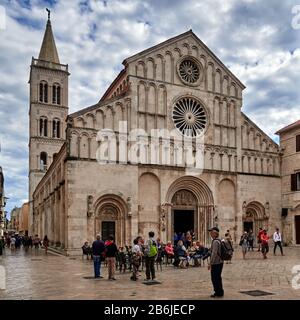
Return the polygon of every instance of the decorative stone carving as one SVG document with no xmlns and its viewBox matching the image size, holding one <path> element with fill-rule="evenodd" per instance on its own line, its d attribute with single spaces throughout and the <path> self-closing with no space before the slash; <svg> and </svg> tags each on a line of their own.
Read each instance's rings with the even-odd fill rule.
<svg viewBox="0 0 300 320">
<path fill-rule="evenodd" d="M 164 209 L 162 209 L 161 213 L 161 217 L 160 221 L 161 225 L 161 231 L 165 231 L 166 229 L 166 217 L 164 211 Z"/>
<path fill-rule="evenodd" d="M 128 216 L 131 217 L 132 215 L 132 201 L 131 197 L 128 197 L 127 200 Z"/>
<path fill-rule="evenodd" d="M 196 201 L 195 197 L 190 191 L 184 190 L 178 190 L 173 197 L 172 202 L 173 203 L 176 205 L 183 205 L 190 206 L 194 206 L 196 205 Z"/>
<path fill-rule="evenodd" d="M 102 219 L 113 220 L 117 220 L 118 215 L 117 211 L 115 207 L 110 205 L 106 205 L 102 210 L 101 213 Z"/>
<path fill-rule="evenodd" d="M 87 215 L 89 218 L 93 216 L 94 213 L 93 208 L 93 196 L 89 195 L 87 198 Z"/>
<path fill-rule="evenodd" d="M 242 218 L 245 219 L 246 219 L 247 215 L 246 212 L 246 208 L 247 204 L 246 206 L 246 201 L 244 201 L 242 207 L 242 213 L 243 211 Z"/>
<path fill-rule="evenodd" d="M 269 219 L 270 215 L 270 207 L 269 202 L 266 202 L 265 206 L 264 219 Z"/>
</svg>

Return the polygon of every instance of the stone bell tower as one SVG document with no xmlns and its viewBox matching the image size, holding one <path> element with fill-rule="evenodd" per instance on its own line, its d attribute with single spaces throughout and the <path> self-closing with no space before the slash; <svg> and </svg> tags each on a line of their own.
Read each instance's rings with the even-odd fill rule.
<svg viewBox="0 0 300 320">
<path fill-rule="evenodd" d="M 50 166 L 55 156 L 61 148 L 65 140 L 66 120 L 68 113 L 68 65 L 61 64 L 59 58 L 52 30 L 50 15 L 50 10 L 47 9 L 48 13 L 48 18 L 43 40 L 38 59 L 32 57 L 29 82 L 30 86 L 29 127 L 29 201 L 30 205 L 29 224 L 30 234 L 37 233 L 33 224 L 33 215 L 32 196 L 36 187 Z"/>
</svg>

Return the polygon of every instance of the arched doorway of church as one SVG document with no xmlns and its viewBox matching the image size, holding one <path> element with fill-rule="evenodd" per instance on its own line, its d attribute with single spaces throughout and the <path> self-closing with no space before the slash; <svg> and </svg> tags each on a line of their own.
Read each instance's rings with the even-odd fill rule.
<svg viewBox="0 0 300 320">
<path fill-rule="evenodd" d="M 191 176 L 184 176 L 173 182 L 169 188 L 166 197 L 167 212 L 166 219 L 167 217 L 166 240 L 174 239 L 174 232 L 178 233 L 179 232 L 185 233 L 192 230 L 195 232 L 196 240 L 199 240 L 202 244 L 206 245 L 210 243 L 210 238 L 208 230 L 213 224 L 214 205 L 213 196 L 211 191 L 204 181 L 198 178 Z"/>
<path fill-rule="evenodd" d="M 247 231 L 248 233 L 251 229 L 252 230 L 256 240 L 259 230 L 259 228 L 268 228 L 268 219 L 265 213 L 265 207 L 260 203 L 256 201 L 251 202 L 246 205 L 244 202 L 244 206 L 243 211 L 244 209 L 242 224 L 243 222 L 243 231 Z"/>
<path fill-rule="evenodd" d="M 180 234 L 185 234 L 189 231 L 193 231 L 197 234 L 198 230 L 197 211 L 197 202 L 196 198 L 193 193 L 187 190 L 178 190 L 174 195 L 172 199 L 173 210 L 172 211 L 172 233 Z"/>
<path fill-rule="evenodd" d="M 107 240 L 110 235 L 114 236 L 117 245 L 124 246 L 126 243 L 126 236 L 127 238 L 126 229 L 126 225 L 125 218 L 127 210 L 127 207 L 124 201 L 119 197 L 115 195 L 105 195 L 100 198 L 97 202 L 96 206 L 94 224 L 94 236 L 96 237 L 97 234 L 100 234 L 103 241 Z"/>
</svg>

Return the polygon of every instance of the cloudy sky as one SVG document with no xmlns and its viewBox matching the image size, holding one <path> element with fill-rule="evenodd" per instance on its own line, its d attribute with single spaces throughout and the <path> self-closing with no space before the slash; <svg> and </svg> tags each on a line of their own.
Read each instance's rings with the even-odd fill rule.
<svg viewBox="0 0 300 320">
<path fill-rule="evenodd" d="M 274 132 L 285 125 L 300 118 L 300 13 L 300 0 L 270 0 L 266 1 L 244 0 L 115 0 L 100 1 L 66 0 L 60 1 L 40 0 L 6 1 L 0 0 L 0 139 L 1 143 L 0 164 L 4 169 L 6 194 L 10 199 L 6 209 L 10 211 L 15 205 L 20 206 L 28 197 L 28 88 L 29 68 L 32 56 L 38 56 L 47 17 L 45 7 L 51 8 L 52 25 L 61 62 L 68 64 L 71 73 L 70 80 L 69 99 L 70 113 L 97 102 L 107 87 L 121 69 L 123 59 L 149 47 L 192 28 L 197 35 L 231 70 L 245 85 L 243 111 L 275 140 Z"/>
</svg>

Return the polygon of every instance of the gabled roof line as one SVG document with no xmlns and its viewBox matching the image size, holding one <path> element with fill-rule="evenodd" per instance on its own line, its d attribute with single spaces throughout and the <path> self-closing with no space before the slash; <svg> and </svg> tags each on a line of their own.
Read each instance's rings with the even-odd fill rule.
<svg viewBox="0 0 300 320">
<path fill-rule="evenodd" d="M 284 127 L 276 132 L 275 134 L 279 135 L 280 134 L 289 130 L 291 130 L 299 126 L 300 128 L 300 120 L 298 120 Z"/>
<path fill-rule="evenodd" d="M 166 44 L 174 42 L 188 35 L 190 35 L 194 37 L 196 41 L 197 41 L 203 46 L 206 51 L 207 54 L 212 56 L 228 73 L 244 90 L 246 87 L 230 70 L 207 46 L 191 29 L 189 31 L 185 32 L 174 37 L 166 40 L 160 43 L 142 51 L 134 55 L 127 58 L 122 62 L 125 67 L 129 62 L 130 62 L 135 59 L 136 59 L 141 56 L 151 52 Z"/>
<path fill-rule="evenodd" d="M 159 47 L 171 42 L 173 42 L 176 40 L 189 34 L 193 34 L 192 30 L 191 29 L 188 31 L 183 33 L 168 39 L 153 46 L 135 54 L 123 60 L 122 64 L 125 65 L 140 56 L 155 50 Z"/>
<path fill-rule="evenodd" d="M 108 105 L 108 104 L 125 97 L 128 93 L 129 92 L 125 92 L 116 97 L 111 98 L 107 100 L 99 101 L 99 102 L 95 104 L 79 110 L 73 113 L 69 114 L 67 118 L 74 118 L 84 114 L 95 109 L 103 106 Z"/>
<path fill-rule="evenodd" d="M 99 101 L 99 102 L 104 101 L 104 100 L 109 92 L 117 82 L 123 75 L 124 74 L 126 69 L 122 69 L 117 76 L 110 85 L 103 95 Z"/>
<path fill-rule="evenodd" d="M 270 139 L 272 143 L 276 145 L 278 147 L 280 146 L 267 134 L 259 127 L 257 127 L 259 126 L 255 124 L 255 122 L 250 119 L 245 113 L 241 112 L 242 116 L 244 116 L 246 119 L 248 121 L 258 130 Z"/>
</svg>

